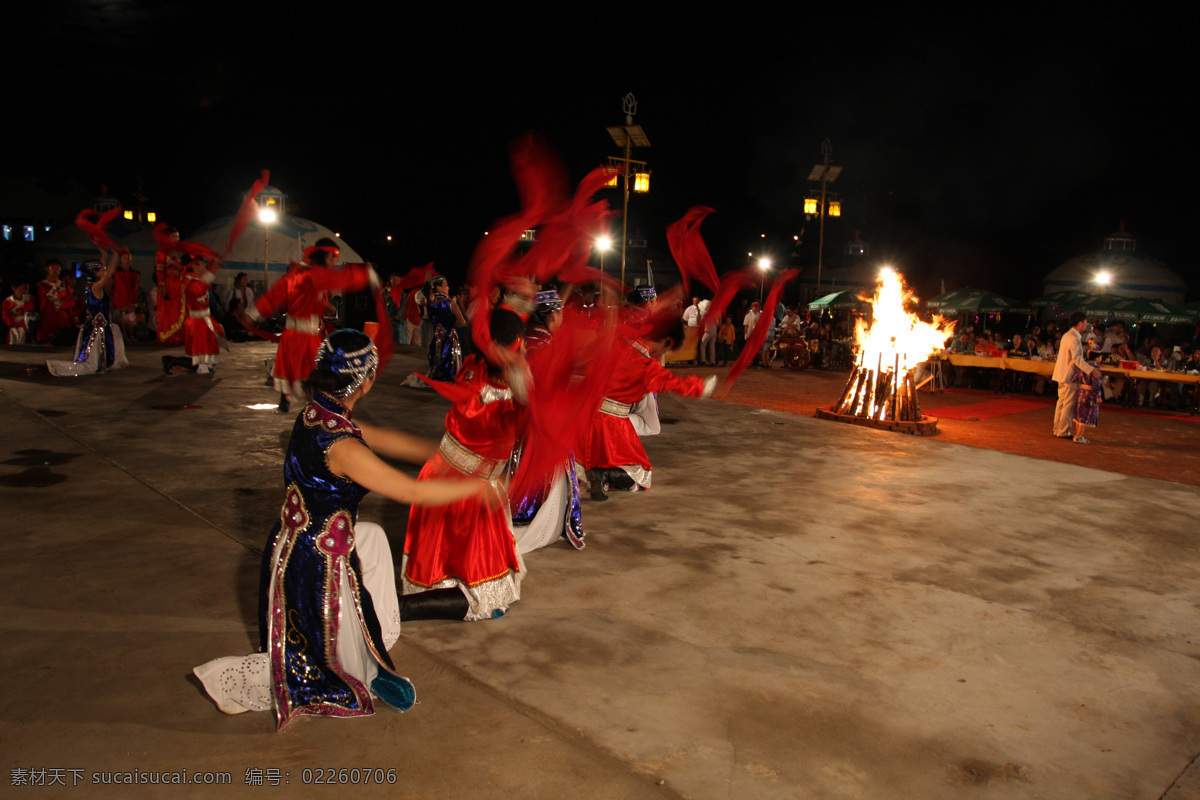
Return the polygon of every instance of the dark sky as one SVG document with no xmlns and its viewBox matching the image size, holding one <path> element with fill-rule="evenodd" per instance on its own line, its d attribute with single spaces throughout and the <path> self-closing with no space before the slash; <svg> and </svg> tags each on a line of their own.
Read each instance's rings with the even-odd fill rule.
<svg viewBox="0 0 1200 800">
<path fill-rule="evenodd" d="M 391 270 L 433 260 L 452 274 L 460 270 L 490 221 L 516 208 L 507 165 L 508 143 L 527 130 L 539 130 L 561 152 L 575 180 L 615 151 L 604 126 L 621 123 L 620 98 L 632 90 L 652 147 L 640 153 L 653 168 L 653 192 L 633 201 L 630 224 L 665 249 L 664 227 L 696 202 L 717 208 L 703 230 L 720 268 L 742 266 L 747 250 L 771 249 L 782 260 L 805 222 L 800 206 L 825 136 L 833 142 L 845 215 L 827 226 L 827 258 L 857 231 L 917 282 L 983 286 L 1029 297 L 1040 293 L 1040 276 L 1069 257 L 1094 249 L 1123 219 L 1146 250 L 1195 283 L 1198 161 L 1186 109 L 1195 105 L 1197 68 L 1181 17 L 1024 13 L 976 7 L 959 16 L 875 16 L 794 5 L 772 12 L 753 2 L 638 12 L 623 26 L 618 5 L 562 4 L 557 11 L 510 7 L 477 12 L 460 4 L 406 3 L 368 11 L 353 3 L 327 5 L 315 14 L 299 4 L 42 2 L 23 8 L 5 23 L 10 129 L 19 141 L 5 161 L 5 173 L 108 187 L 121 198 L 141 184 L 164 218 L 186 230 L 235 209 L 241 193 L 264 167 L 303 215 L 334 227 L 361 252 Z M 815 262 L 816 224 L 808 223 L 802 259 Z"/>
</svg>

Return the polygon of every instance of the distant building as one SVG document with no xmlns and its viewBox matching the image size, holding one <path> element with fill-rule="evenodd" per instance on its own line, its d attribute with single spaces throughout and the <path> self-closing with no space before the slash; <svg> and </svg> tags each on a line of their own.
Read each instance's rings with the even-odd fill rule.
<svg viewBox="0 0 1200 800">
<path fill-rule="evenodd" d="M 1072 289 L 1098 294 L 1102 287 L 1108 294 L 1155 299 L 1178 304 L 1185 302 L 1187 283 L 1162 261 L 1136 251 L 1137 239 L 1123 229 L 1105 238 L 1100 251 L 1072 258 L 1050 272 L 1044 277 L 1044 290 L 1045 294 Z M 1107 284 L 1101 284 L 1097 277 L 1106 273 L 1110 279 Z"/>
</svg>

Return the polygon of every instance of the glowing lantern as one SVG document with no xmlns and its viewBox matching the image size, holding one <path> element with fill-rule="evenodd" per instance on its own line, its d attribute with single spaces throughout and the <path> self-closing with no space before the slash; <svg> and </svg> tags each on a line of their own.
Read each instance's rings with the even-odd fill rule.
<svg viewBox="0 0 1200 800">
<path fill-rule="evenodd" d="M 829 215 L 835 217 L 841 217 L 841 208 L 840 201 L 835 200 L 829 203 Z"/>
<path fill-rule="evenodd" d="M 155 223 L 157 218 L 156 213 L 151 211 L 146 213 L 146 218 L 149 223 Z"/>
<path fill-rule="evenodd" d="M 123 215 L 124 219 L 129 220 L 133 220 L 134 216 L 132 210 L 124 210 Z"/>
<path fill-rule="evenodd" d="M 650 173 L 647 171 L 640 171 L 635 173 L 635 177 L 633 191 L 639 193 L 647 193 L 649 189 Z"/>
<path fill-rule="evenodd" d="M 806 198 L 804 201 L 804 213 L 808 215 L 816 214 L 818 209 L 818 200 L 815 198 Z"/>
</svg>

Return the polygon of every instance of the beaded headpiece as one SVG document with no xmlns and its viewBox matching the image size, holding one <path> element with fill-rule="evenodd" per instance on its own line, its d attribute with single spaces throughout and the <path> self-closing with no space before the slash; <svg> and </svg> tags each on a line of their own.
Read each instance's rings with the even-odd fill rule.
<svg viewBox="0 0 1200 800">
<path fill-rule="evenodd" d="M 657 298 L 657 294 L 655 288 L 651 286 L 642 286 L 637 290 L 645 302 L 653 301 Z"/>
<path fill-rule="evenodd" d="M 563 304 L 558 292 L 554 289 L 539 292 L 533 297 L 537 315 L 543 319 L 563 308 Z"/>
<path fill-rule="evenodd" d="M 379 361 L 378 351 L 374 342 L 370 340 L 365 347 L 350 351 L 330 345 L 331 339 L 344 331 L 338 331 L 321 343 L 316 356 L 315 367 L 325 368 L 337 376 L 348 376 L 352 379 L 347 386 L 333 393 L 340 399 L 347 398 L 356 392 L 367 379 L 375 375 Z M 348 332 L 359 333 L 350 329 L 343 329 Z"/>
</svg>

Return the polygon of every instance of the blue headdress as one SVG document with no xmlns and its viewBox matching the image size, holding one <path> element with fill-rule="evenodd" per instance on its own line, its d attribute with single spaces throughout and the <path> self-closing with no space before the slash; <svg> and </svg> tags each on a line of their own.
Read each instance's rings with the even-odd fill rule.
<svg viewBox="0 0 1200 800">
<path fill-rule="evenodd" d="M 349 383 L 343 388 L 333 393 L 340 399 L 346 399 L 357 391 L 365 381 L 375 375 L 379 363 L 378 351 L 374 342 L 369 340 L 366 346 L 353 351 L 349 351 L 331 344 L 332 339 L 343 333 L 353 333 L 366 336 L 360 332 L 350 329 L 341 329 L 321 343 L 316 356 L 315 363 L 316 368 L 325 368 L 337 376 L 349 378 Z"/>
<path fill-rule="evenodd" d="M 535 312 L 538 318 L 544 321 L 548 317 L 555 312 L 560 310 L 564 307 L 559 294 L 554 288 L 548 290 L 539 292 L 534 296 Z"/>
<path fill-rule="evenodd" d="M 649 302 L 655 300 L 657 297 L 656 289 L 652 286 L 642 286 L 638 288 L 638 292 L 642 298 L 644 302 Z"/>
</svg>

